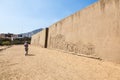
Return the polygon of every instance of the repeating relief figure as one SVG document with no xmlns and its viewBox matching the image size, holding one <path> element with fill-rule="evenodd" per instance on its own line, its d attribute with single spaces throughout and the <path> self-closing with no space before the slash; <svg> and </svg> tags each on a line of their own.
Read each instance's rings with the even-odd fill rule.
<svg viewBox="0 0 120 80">
<path fill-rule="evenodd" d="M 54 37 L 50 37 L 50 41 L 49 42 L 50 48 L 54 48 L 64 50 L 64 51 L 75 52 L 75 54 L 80 54 L 91 55 L 95 53 L 95 49 L 94 45 L 90 43 L 86 44 L 84 44 L 84 43 L 80 41 L 76 43 L 68 42 L 65 41 L 65 36 L 60 34 L 59 34 Z"/>
</svg>

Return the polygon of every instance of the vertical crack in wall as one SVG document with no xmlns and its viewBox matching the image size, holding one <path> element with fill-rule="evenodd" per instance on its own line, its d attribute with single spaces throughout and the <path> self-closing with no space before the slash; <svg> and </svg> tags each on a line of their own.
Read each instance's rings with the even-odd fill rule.
<svg viewBox="0 0 120 80">
<path fill-rule="evenodd" d="M 115 0 L 115 4 L 118 9 L 119 9 L 119 0 Z"/>
<path fill-rule="evenodd" d="M 45 31 L 45 46 L 43 47 L 47 48 L 48 44 L 48 38 L 49 28 L 46 28 Z"/>
<path fill-rule="evenodd" d="M 120 8 L 119 3 L 120 3 L 119 0 L 114 0 L 116 8 L 117 8 L 116 11 L 116 18 L 117 16 L 116 25 L 116 34 L 119 38 L 120 34 L 120 30 L 119 32 L 120 28 L 119 25 L 120 17 L 120 13 L 119 6 Z"/>
<path fill-rule="evenodd" d="M 100 0 L 100 5 L 102 12 L 104 12 L 105 6 L 105 1 L 107 0 Z"/>
</svg>

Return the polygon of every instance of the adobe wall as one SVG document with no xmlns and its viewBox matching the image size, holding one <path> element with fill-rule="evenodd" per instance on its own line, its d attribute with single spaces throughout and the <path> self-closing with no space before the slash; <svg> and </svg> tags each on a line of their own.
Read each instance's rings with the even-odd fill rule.
<svg viewBox="0 0 120 80">
<path fill-rule="evenodd" d="M 36 46 L 40 46 L 40 47 L 44 48 L 45 44 L 45 29 L 43 30 L 39 33 L 36 34 L 32 36 L 31 44 Z"/>
<path fill-rule="evenodd" d="M 75 52 L 77 53 L 75 54 L 80 54 L 91 55 L 102 58 L 102 59 L 107 60 L 118 62 L 120 62 L 120 5 L 120 0 L 102 0 L 92 5 L 81 11 L 77 12 L 74 14 L 50 26 L 49 30 L 48 47 L 51 48 L 61 49 L 66 51 Z"/>
<path fill-rule="evenodd" d="M 100 57 L 101 59 L 106 60 L 117 62 L 119 62 L 120 64 L 120 0 L 101 0 L 96 3 L 70 16 L 54 24 L 49 27 L 48 40 L 48 44 L 47 46 L 48 48 L 65 50 L 65 51 L 74 52 L 79 55 L 80 54 L 91 55 L 96 57 Z M 36 44 L 39 39 L 38 34 L 36 35 L 34 35 L 32 39 L 33 44 Z M 40 45 L 42 44 L 43 46 L 44 42 L 43 39 L 42 40 L 40 43 Z M 42 36 L 44 36 L 43 32 L 38 33 Z M 43 37 L 42 37 L 40 38 L 45 38 Z"/>
</svg>

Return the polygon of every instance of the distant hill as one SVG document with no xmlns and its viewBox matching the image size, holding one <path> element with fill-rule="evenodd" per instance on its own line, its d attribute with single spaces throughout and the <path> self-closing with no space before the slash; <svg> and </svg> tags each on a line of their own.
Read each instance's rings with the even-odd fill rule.
<svg viewBox="0 0 120 80">
<path fill-rule="evenodd" d="M 33 37 L 31 36 L 43 30 L 43 28 L 39 28 L 41 29 L 37 29 L 30 32 L 18 34 L 19 37 Z"/>
</svg>

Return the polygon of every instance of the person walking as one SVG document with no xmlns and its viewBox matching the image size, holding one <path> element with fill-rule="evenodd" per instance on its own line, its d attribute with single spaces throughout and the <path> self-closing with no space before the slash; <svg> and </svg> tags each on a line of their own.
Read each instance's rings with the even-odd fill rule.
<svg viewBox="0 0 120 80">
<path fill-rule="evenodd" d="M 27 41 L 26 40 L 24 44 L 25 50 L 25 56 L 28 55 L 28 48 L 29 46 Z"/>
</svg>

